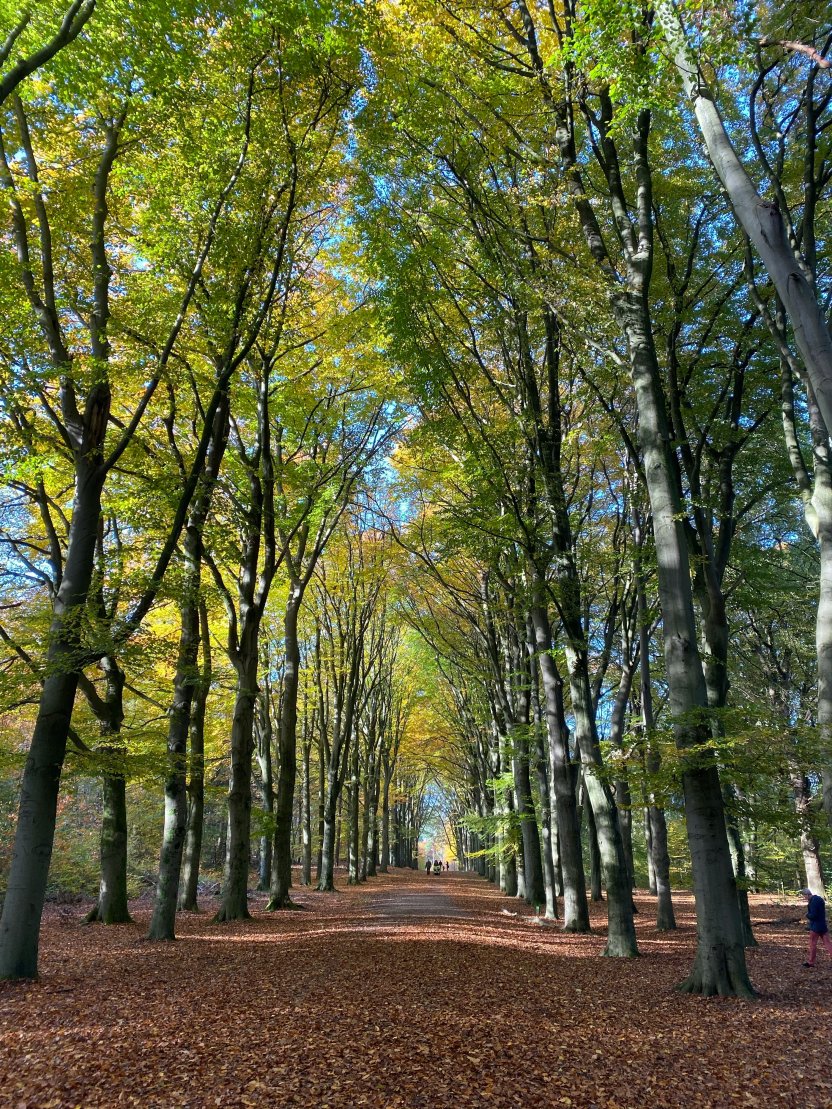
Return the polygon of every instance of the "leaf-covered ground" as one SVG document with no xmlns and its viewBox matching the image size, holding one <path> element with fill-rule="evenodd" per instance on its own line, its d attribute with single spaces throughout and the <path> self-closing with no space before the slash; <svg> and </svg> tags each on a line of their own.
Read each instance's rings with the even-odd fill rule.
<svg viewBox="0 0 832 1109">
<path fill-rule="evenodd" d="M 754 897 L 752 913 L 761 947 L 749 953 L 752 978 L 761 996 L 755 1003 L 689 997 L 673 991 L 691 963 L 694 938 L 691 898 L 676 897 L 682 928 L 670 937 L 655 932 L 651 899 L 638 898 L 641 959 L 629 961 L 603 959 L 603 906 L 590 937 L 565 936 L 557 927 L 536 924 L 525 906 L 501 896 L 480 879 L 398 871 L 333 895 L 297 889 L 303 912 L 265 914 L 261 898 L 252 899 L 252 922 L 214 926 L 208 913 L 179 916 L 179 942 L 167 945 L 144 942 L 150 906 L 137 903 L 132 927 L 79 926 L 80 909 L 49 908 L 42 938 L 42 978 L 37 984 L 0 983 L 0 1105 L 24 1109 L 141 1105 L 147 1109 L 204 1106 L 403 1107 L 540 1107 L 831 1106 L 832 959 L 820 952 L 815 970 L 802 969 L 806 936 L 797 899 L 785 905 Z"/>
</svg>

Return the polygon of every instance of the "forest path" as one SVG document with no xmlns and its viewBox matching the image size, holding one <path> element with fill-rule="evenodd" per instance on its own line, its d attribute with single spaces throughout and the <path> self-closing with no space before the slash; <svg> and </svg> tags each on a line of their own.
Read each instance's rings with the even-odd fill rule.
<svg viewBox="0 0 832 1109">
<path fill-rule="evenodd" d="M 826 1030 L 832 1020 L 832 961 L 821 954 L 814 972 L 801 969 L 806 932 L 793 923 L 804 910 L 751 897 L 760 948 L 748 953 L 752 979 L 763 996 L 755 1004 L 682 996 L 673 989 L 691 965 L 695 933 L 690 895 L 675 896 L 681 930 L 670 936 L 655 932 L 653 899 L 640 895 L 637 925 L 641 959 L 602 959 L 605 905 L 592 907 L 594 934 L 576 937 L 534 922 L 529 907 L 504 897 L 479 877 L 398 870 L 330 895 L 296 886 L 293 893 L 304 911 L 268 914 L 263 896 L 252 898 L 252 921 L 213 925 L 208 902 L 200 915 L 179 914 L 175 945 L 145 942 L 151 907 L 147 900 L 133 904 L 134 925 L 79 927 L 84 906 L 50 906 L 42 936 L 42 980 L 37 983 L 0 983 L 0 1107 L 18 1109 L 139 1109 L 236 1109 L 275 1105 L 304 1109 L 559 1109 L 643 1109 L 832 1106 Z"/>
<path fill-rule="evenodd" d="M 369 895 L 364 901 L 365 911 L 382 921 L 394 923 L 411 921 L 419 919 L 460 919 L 477 914 L 454 899 L 455 891 L 458 899 L 470 883 L 472 878 L 448 872 L 435 876 L 420 872 L 414 874 L 414 880 L 406 885 L 396 884 L 370 890 Z"/>
</svg>

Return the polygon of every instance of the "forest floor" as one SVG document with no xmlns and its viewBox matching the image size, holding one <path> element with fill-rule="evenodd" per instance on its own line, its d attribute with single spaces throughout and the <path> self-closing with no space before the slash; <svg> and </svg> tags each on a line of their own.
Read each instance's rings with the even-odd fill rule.
<svg viewBox="0 0 832 1109">
<path fill-rule="evenodd" d="M 557 926 L 536 923 L 526 905 L 505 898 L 479 878 L 397 871 L 335 894 L 293 891 L 304 911 L 265 914 L 263 896 L 253 896 L 251 922 L 212 925 L 210 900 L 200 915 L 180 914 L 176 944 L 144 942 L 151 905 L 136 901 L 134 925 L 81 927 L 81 907 L 49 906 L 41 942 L 41 979 L 36 983 L 0 983 L 0 1105 L 17 1109 L 291 1106 L 312 1109 L 445 1109 L 572 1106 L 576 1109 L 755 1106 L 832 1107 L 832 960 L 821 949 L 816 969 L 805 970 L 804 904 L 752 897 L 752 916 L 761 946 L 749 952 L 750 973 L 760 996 L 756 1002 L 683 996 L 673 989 L 691 967 L 695 936 L 690 895 L 675 896 L 681 928 L 671 935 L 656 932 L 651 898 L 638 896 L 639 960 L 603 959 L 605 904 L 593 908 L 593 935 L 567 937 Z"/>
</svg>

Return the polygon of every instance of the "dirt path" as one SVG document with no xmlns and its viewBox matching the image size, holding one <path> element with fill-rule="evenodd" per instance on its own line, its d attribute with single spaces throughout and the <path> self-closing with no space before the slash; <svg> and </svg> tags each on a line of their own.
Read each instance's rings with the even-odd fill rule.
<svg viewBox="0 0 832 1109">
<path fill-rule="evenodd" d="M 42 980 L 36 984 L 0 984 L 0 1107 L 35 1109 L 141 1106 L 150 1109 L 259 1106 L 460 1109 L 571 1106 L 581 1109 L 631 1109 L 692 1106 L 826 1107 L 832 1105 L 828 1031 L 832 1014 L 832 959 L 802 970 L 805 934 L 796 923 L 801 908 L 753 903 L 761 949 L 750 953 L 751 973 L 762 999 L 754 1004 L 684 997 L 672 989 L 691 964 L 694 936 L 689 897 L 677 899 L 683 929 L 669 937 L 654 931 L 650 899 L 639 898 L 640 960 L 603 960 L 603 914 L 595 916 L 596 934 L 574 938 L 533 922 L 528 911 L 477 879 L 398 872 L 331 896 L 297 889 L 304 912 L 265 914 L 256 899 L 251 923 L 213 926 L 208 913 L 181 917 L 176 945 L 144 943 L 150 908 L 137 905 L 135 926 L 79 928 L 79 909 L 51 910 L 43 938 Z"/>
</svg>

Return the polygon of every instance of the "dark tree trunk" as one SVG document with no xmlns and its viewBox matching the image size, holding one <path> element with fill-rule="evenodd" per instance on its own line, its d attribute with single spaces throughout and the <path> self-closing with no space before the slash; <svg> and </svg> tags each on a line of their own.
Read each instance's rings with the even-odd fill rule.
<svg viewBox="0 0 832 1109">
<path fill-rule="evenodd" d="M 252 762 L 254 751 L 254 723 L 257 694 L 258 653 L 256 629 L 250 628 L 248 637 L 241 642 L 236 666 L 237 674 L 237 686 L 231 732 L 231 773 L 228 800 L 228 845 L 220 907 L 215 917 L 216 922 L 249 919 L 248 890 L 251 854 Z"/>
<path fill-rule="evenodd" d="M 279 736 L 279 772 L 275 818 L 275 833 L 270 898 L 267 908 L 271 910 L 291 907 L 291 840 L 292 818 L 297 766 L 297 711 L 299 687 L 300 653 L 298 634 L 298 617 L 304 589 L 299 582 L 293 582 L 290 587 L 284 617 L 285 666 L 282 691 Z"/>
<path fill-rule="evenodd" d="M 22 778 L 14 845 L 0 924 L 0 978 L 33 978 L 37 976 L 39 934 L 54 839 L 59 785 L 78 680 L 80 616 L 88 596 L 95 562 L 103 473 L 83 463 L 78 466 L 68 549 L 62 581 L 54 604 L 46 668 L 35 727 Z M 102 412 L 105 427 L 108 413 Z"/>
<path fill-rule="evenodd" d="M 204 827 L 204 781 L 205 773 L 204 750 L 204 737 L 207 702 L 212 679 L 212 663 L 207 609 L 205 603 L 200 602 L 200 634 L 203 662 L 201 680 L 194 693 L 189 732 L 190 749 L 189 756 L 188 802 L 187 825 L 183 859 L 183 868 L 179 906 L 180 910 L 198 912 L 198 887 L 201 862 Z"/>
</svg>

